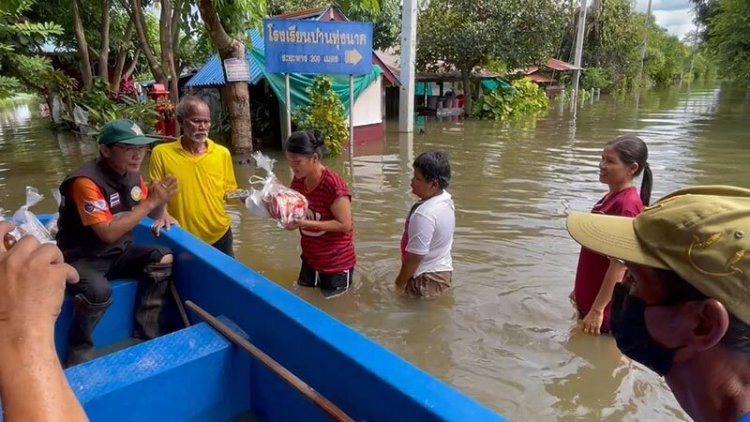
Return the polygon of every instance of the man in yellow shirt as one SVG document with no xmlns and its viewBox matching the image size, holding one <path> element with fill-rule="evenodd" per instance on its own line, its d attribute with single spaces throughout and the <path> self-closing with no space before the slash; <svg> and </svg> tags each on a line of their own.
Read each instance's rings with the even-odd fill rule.
<svg viewBox="0 0 750 422">
<path fill-rule="evenodd" d="M 230 223 L 230 218 L 224 207 L 227 193 L 238 189 L 230 153 L 227 148 L 217 144 L 208 138 L 211 121 L 209 105 L 199 97 L 189 96 L 181 100 L 175 110 L 183 135 L 175 141 L 159 145 L 153 149 L 150 161 L 149 175 L 152 180 L 161 180 L 167 175 L 176 176 L 181 190 L 168 202 L 167 209 L 169 214 L 176 219 L 184 229 L 228 255 L 233 256 L 233 240 Z"/>
</svg>

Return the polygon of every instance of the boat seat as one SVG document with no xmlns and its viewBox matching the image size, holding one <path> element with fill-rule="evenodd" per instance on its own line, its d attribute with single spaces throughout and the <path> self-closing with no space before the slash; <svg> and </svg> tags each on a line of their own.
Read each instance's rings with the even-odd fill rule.
<svg viewBox="0 0 750 422">
<path fill-rule="evenodd" d="M 251 357 L 205 323 L 199 323 L 190 327 L 156 338 L 67 369 L 65 373 L 70 385 L 92 422 L 100 421 L 115 422 L 171 421 L 228 421 L 251 408 Z M 219 316 L 220 320 L 240 335 L 247 338 L 246 334 L 229 319 Z"/>
<path fill-rule="evenodd" d="M 112 304 L 107 310 L 95 329 L 93 336 L 96 350 L 124 341 L 131 337 L 133 328 L 133 311 L 135 303 L 137 287 L 137 281 L 133 279 L 121 279 L 112 281 Z M 66 294 L 61 311 L 56 322 L 55 331 L 55 342 L 58 355 L 63 362 L 67 357 L 68 334 L 73 315 L 73 296 Z"/>
</svg>

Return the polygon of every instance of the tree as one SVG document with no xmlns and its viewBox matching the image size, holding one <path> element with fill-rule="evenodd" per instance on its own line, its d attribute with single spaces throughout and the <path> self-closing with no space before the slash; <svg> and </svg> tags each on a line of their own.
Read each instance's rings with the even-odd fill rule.
<svg viewBox="0 0 750 422">
<path fill-rule="evenodd" d="M 177 66 L 175 53 L 179 47 L 180 25 L 183 7 L 182 0 L 159 0 L 160 11 L 159 28 L 159 59 L 149 41 L 149 33 L 148 20 L 144 11 L 144 0 L 120 0 L 133 22 L 137 36 L 138 44 L 147 62 L 149 68 L 156 82 L 165 85 L 169 85 L 170 98 L 173 103 L 177 103 L 179 96 Z"/>
<path fill-rule="evenodd" d="M 628 90 L 632 88 L 640 57 L 640 49 L 643 37 L 644 23 L 643 15 L 635 14 L 630 0 L 598 0 L 592 4 L 591 11 L 587 13 L 586 30 L 584 41 L 583 64 L 584 68 L 596 68 L 601 69 L 606 73 L 606 77 L 611 83 L 609 90 Z M 573 50 L 577 25 L 572 25 L 566 34 L 559 57 L 568 58 L 573 57 Z"/>
<path fill-rule="evenodd" d="M 42 52 L 42 46 L 50 37 L 63 33 L 63 28 L 51 22 L 39 23 L 31 22 L 24 14 L 34 6 L 35 0 L 6 0 L 0 3 L 0 71 L 3 75 L 0 79 L 0 97 L 13 95 L 22 86 L 31 91 L 39 92 L 43 91 L 42 77 L 53 70 L 49 60 L 39 56 Z"/>
<path fill-rule="evenodd" d="M 750 83 L 750 2 L 746 0 L 718 0 L 714 15 L 708 19 L 707 32 L 707 42 L 709 47 L 713 52 L 721 70 L 721 75 L 727 78 Z"/>
<path fill-rule="evenodd" d="M 690 47 L 681 41 L 678 37 L 669 34 L 665 28 L 660 27 L 652 16 L 648 23 L 647 30 L 649 31 L 644 73 L 652 84 L 659 86 L 666 86 L 678 80 L 689 65 L 689 60 L 691 53 Z"/>
<path fill-rule="evenodd" d="M 264 0 L 255 1 L 251 0 L 199 0 L 198 8 L 207 31 L 222 60 L 233 58 L 245 60 L 245 44 L 247 42 L 246 27 L 259 27 L 266 12 L 266 5 Z M 248 86 L 246 80 L 237 82 L 228 82 L 223 86 L 222 97 L 227 107 L 231 127 L 230 132 L 232 143 L 232 151 L 239 154 L 252 152 L 252 141 Z"/>
<path fill-rule="evenodd" d="M 465 109 L 466 115 L 472 111 L 472 105 L 469 79 L 473 68 L 494 59 L 501 61 L 509 69 L 539 63 L 552 54 L 561 37 L 565 25 L 572 16 L 569 1 L 539 0 L 531 4 L 523 0 L 432 0 L 418 19 L 417 44 L 417 66 L 423 69 L 434 69 L 443 63 L 460 71 L 466 96 Z"/>
<path fill-rule="evenodd" d="M 140 52 L 136 43 L 132 41 L 134 28 L 133 22 L 120 2 L 111 0 L 88 1 L 58 0 L 46 0 L 35 5 L 31 12 L 34 19 L 51 21 L 65 28 L 73 28 L 54 37 L 51 41 L 58 49 L 75 51 L 78 61 L 78 68 L 84 88 L 91 88 L 94 76 L 98 76 L 112 96 L 119 94 L 121 81 L 128 78 L 137 69 Z"/>
<path fill-rule="evenodd" d="M 73 24 L 74 30 L 78 44 L 78 51 L 79 65 L 84 89 L 90 89 L 93 84 L 93 77 L 89 55 L 89 48 L 87 43 L 81 18 L 80 5 L 79 0 L 71 0 L 71 8 L 73 19 Z"/>
</svg>

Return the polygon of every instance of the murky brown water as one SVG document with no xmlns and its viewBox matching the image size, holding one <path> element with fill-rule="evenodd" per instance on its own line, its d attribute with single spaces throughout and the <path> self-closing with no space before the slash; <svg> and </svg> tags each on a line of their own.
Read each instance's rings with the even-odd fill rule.
<svg viewBox="0 0 750 422">
<path fill-rule="evenodd" d="M 750 155 L 750 96 L 743 89 L 694 87 L 649 93 L 636 101 L 605 98 L 578 111 L 576 120 L 563 108 L 552 107 L 546 118 L 510 125 L 481 122 L 428 122 L 424 134 L 400 135 L 392 122 L 385 142 L 358 147 L 352 167 L 345 158 L 326 162 L 345 177 L 353 189 L 358 271 L 351 293 L 328 301 L 317 293 L 292 286 L 298 270 L 298 236 L 238 209 L 233 209 L 239 259 L 347 324 L 513 420 L 672 420 L 685 418 L 663 381 L 619 355 L 610 337 L 593 338 L 576 332 L 567 295 L 571 291 L 578 249 L 564 230 L 564 217 L 570 210 L 588 210 L 607 188 L 597 182 L 597 162 L 603 143 L 624 132 L 640 133 L 649 144 L 655 180 L 654 198 L 684 185 L 700 183 L 725 183 L 745 185 Z M 451 189 L 458 210 L 454 251 L 456 289 L 434 302 L 411 301 L 394 295 L 392 284 L 399 267 L 398 243 L 405 215 L 414 199 L 409 195 L 410 163 L 418 152 L 434 147 L 449 151 L 454 173 Z M 74 167 L 97 153 L 95 143 L 66 134 L 54 134 L 38 118 L 35 105 L 0 110 L 0 206 L 15 208 L 22 202 L 24 185 L 33 185 L 47 193 Z M 238 180 L 247 180 L 254 170 L 247 164 L 237 167 Z M 48 198 L 36 211 L 54 211 L 54 202 Z M 291 178 L 282 161 L 277 173 L 285 182 Z"/>
</svg>

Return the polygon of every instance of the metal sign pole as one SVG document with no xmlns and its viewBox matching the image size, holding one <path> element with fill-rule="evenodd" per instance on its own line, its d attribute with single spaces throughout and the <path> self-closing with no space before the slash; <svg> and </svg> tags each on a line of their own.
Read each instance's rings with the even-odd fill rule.
<svg viewBox="0 0 750 422">
<path fill-rule="evenodd" d="M 285 137 L 281 143 L 285 146 L 288 138 L 291 134 L 291 113 L 290 90 L 290 78 L 289 73 L 285 73 L 285 92 L 286 114 L 286 132 Z"/>
<path fill-rule="evenodd" d="M 354 80 L 353 75 L 349 74 L 349 95 L 350 111 L 349 122 L 350 120 L 349 129 L 349 148 L 350 162 L 354 161 L 353 160 L 354 150 L 354 84 Z"/>
</svg>

